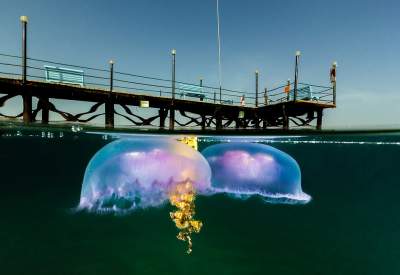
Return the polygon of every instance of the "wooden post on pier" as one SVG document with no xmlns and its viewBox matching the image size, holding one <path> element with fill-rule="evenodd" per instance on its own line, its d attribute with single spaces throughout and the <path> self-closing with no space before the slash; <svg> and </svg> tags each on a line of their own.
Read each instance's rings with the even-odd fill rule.
<svg viewBox="0 0 400 275">
<path fill-rule="evenodd" d="M 201 115 L 200 113 L 201 119 L 200 123 L 201 129 L 201 130 L 205 130 L 206 128 L 206 117 L 204 113 L 202 113 Z"/>
<path fill-rule="evenodd" d="M 222 86 L 220 86 L 219 89 L 219 103 L 222 104 Z"/>
<path fill-rule="evenodd" d="M 175 76 L 176 68 L 176 51 L 174 48 L 171 52 L 172 56 L 172 99 L 170 109 L 169 128 L 169 130 L 174 130 L 175 116 L 174 99 L 175 101 L 175 89 L 176 79 L 175 81 L 176 74 Z"/>
<path fill-rule="evenodd" d="M 200 122 L 201 130 L 205 130 L 206 128 L 206 115 L 202 112 L 200 115 L 201 122 L 200 120 Z M 200 81 L 199 86 L 202 87 L 203 87 L 203 78 L 200 78 Z M 202 98 L 200 98 L 200 101 L 204 101 L 204 99 Z"/>
<path fill-rule="evenodd" d="M 47 97 L 40 97 L 39 101 L 41 102 L 42 112 L 42 124 L 48 124 L 49 122 L 49 98 Z"/>
<path fill-rule="evenodd" d="M 264 102 L 265 106 L 267 106 L 269 102 L 267 101 L 269 101 L 268 96 L 268 91 L 266 87 L 264 90 Z"/>
<path fill-rule="evenodd" d="M 222 128 L 222 116 L 221 111 L 218 107 L 215 111 L 216 125 L 216 130 L 221 130 Z"/>
<path fill-rule="evenodd" d="M 28 17 L 26 16 L 22 16 L 21 15 L 20 20 L 22 24 L 22 86 L 23 108 L 23 122 L 28 123 L 32 122 L 32 97 L 29 92 L 26 88 L 27 74 L 27 29 Z"/>
<path fill-rule="evenodd" d="M 266 107 L 268 104 L 268 91 L 266 87 L 264 90 L 264 103 Z M 263 116 L 263 120 L 262 120 L 263 122 L 262 127 L 263 129 L 267 129 L 267 119 L 266 121 L 265 116 Z"/>
<path fill-rule="evenodd" d="M 114 64 L 113 60 L 111 60 L 109 61 L 110 67 L 110 79 L 109 96 L 105 103 L 105 121 L 106 127 L 113 128 L 114 126 L 114 103 L 112 99 L 113 85 Z"/>
<path fill-rule="evenodd" d="M 258 101 L 259 85 L 259 72 L 257 69 L 255 72 L 255 106 L 257 109 L 258 105 Z"/>
<path fill-rule="evenodd" d="M 201 77 L 200 80 L 199 86 L 201 87 L 201 91 L 203 92 L 202 88 L 203 86 L 203 80 Z M 201 96 L 200 101 L 204 101 L 204 98 L 202 97 Z"/>
<path fill-rule="evenodd" d="M 159 123 L 159 127 L 160 129 L 164 129 L 165 127 L 165 121 L 168 114 L 168 109 L 162 108 L 160 108 L 159 111 L 159 118 L 160 116 L 159 121 L 160 119 Z"/>
<path fill-rule="evenodd" d="M 323 109 L 318 109 L 317 112 L 317 124 L 316 128 L 317 130 L 321 130 L 322 128 L 322 121 L 323 113 Z"/>
<path fill-rule="evenodd" d="M 284 130 L 288 130 L 289 128 L 289 118 L 287 114 L 286 107 L 286 106 L 284 103 L 282 106 L 282 112 L 283 124 L 283 128 Z"/>
</svg>

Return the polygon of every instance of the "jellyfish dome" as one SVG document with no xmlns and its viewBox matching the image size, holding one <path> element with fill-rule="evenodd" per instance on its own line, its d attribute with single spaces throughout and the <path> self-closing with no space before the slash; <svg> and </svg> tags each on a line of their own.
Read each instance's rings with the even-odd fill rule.
<svg viewBox="0 0 400 275">
<path fill-rule="evenodd" d="M 298 164 L 291 156 L 277 149 L 267 145 L 251 143 L 232 142 L 223 144 L 212 145 L 206 148 L 202 153 L 209 163 L 212 171 L 212 190 L 217 193 L 222 192 L 245 198 L 254 195 L 261 195 L 266 201 L 274 203 L 307 203 L 311 197 L 303 192 L 301 186 L 301 172 Z"/>
<path fill-rule="evenodd" d="M 197 192 L 204 192 L 210 188 L 211 170 L 205 158 L 196 150 L 173 139 L 147 137 L 145 138 L 137 138 L 121 139 L 108 144 L 97 152 L 90 161 L 85 172 L 80 199 L 79 208 L 95 211 L 103 211 L 122 212 L 142 208 L 159 206 L 168 200 L 168 192 L 175 185 L 189 180 Z"/>
</svg>

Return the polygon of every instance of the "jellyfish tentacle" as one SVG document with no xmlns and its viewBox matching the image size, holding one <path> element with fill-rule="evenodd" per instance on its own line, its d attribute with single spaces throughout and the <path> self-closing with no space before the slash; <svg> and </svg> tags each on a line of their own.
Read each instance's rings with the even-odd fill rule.
<svg viewBox="0 0 400 275">
<path fill-rule="evenodd" d="M 191 234 L 200 232 L 202 226 L 202 222 L 194 219 L 195 211 L 195 195 L 196 195 L 193 183 L 189 180 L 176 184 L 171 190 L 169 194 L 170 203 L 178 209 L 174 212 L 170 212 L 170 216 L 175 225 L 179 229 L 179 233 L 177 234 L 177 238 L 182 241 L 187 242 L 188 246 L 187 253 L 191 254 L 193 245 L 192 241 Z"/>
</svg>

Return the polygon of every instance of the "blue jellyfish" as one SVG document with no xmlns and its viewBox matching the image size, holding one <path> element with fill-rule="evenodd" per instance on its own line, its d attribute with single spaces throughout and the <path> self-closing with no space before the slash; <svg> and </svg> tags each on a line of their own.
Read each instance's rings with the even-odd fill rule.
<svg viewBox="0 0 400 275">
<path fill-rule="evenodd" d="M 218 144 L 207 147 L 202 153 L 209 163 L 212 171 L 212 186 L 213 192 L 221 192 L 247 198 L 252 195 L 261 195 L 266 201 L 280 203 L 307 203 L 311 197 L 303 192 L 301 186 L 301 174 L 299 166 L 295 160 L 287 154 L 277 149 L 267 145 L 250 143 L 231 142 L 233 143 Z"/>
<path fill-rule="evenodd" d="M 110 143 L 98 151 L 90 161 L 85 172 L 79 205 L 79 209 L 86 209 L 96 211 L 103 211 L 122 212 L 142 208 L 159 206 L 168 200 L 169 190 L 179 183 L 190 181 L 197 193 L 206 192 L 210 187 L 211 170 L 205 158 L 198 152 L 190 147 L 172 139 L 151 137 L 122 139 Z"/>
</svg>

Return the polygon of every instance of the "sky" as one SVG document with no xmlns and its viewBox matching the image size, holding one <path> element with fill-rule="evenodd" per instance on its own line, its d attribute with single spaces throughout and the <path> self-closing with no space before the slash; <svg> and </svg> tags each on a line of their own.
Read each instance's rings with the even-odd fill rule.
<svg viewBox="0 0 400 275">
<path fill-rule="evenodd" d="M 400 1 L 350 0 L 247 0 L 220 0 L 221 45 L 222 53 L 222 85 L 227 88 L 241 90 L 254 90 L 254 70 L 260 70 L 260 87 L 273 88 L 289 78 L 294 79 L 294 57 L 296 50 L 301 50 L 300 69 L 300 81 L 316 84 L 329 85 L 329 68 L 333 61 L 338 61 L 337 78 L 337 108 L 324 113 L 324 128 L 391 128 L 400 126 L 400 94 L 398 90 L 400 30 Z M 82 0 L 56 1 L 38 0 L 0 0 L 0 53 L 21 54 L 21 30 L 19 15 L 29 15 L 29 56 L 39 58 L 106 69 L 110 59 L 115 60 L 115 68 L 119 71 L 169 78 L 171 69 L 170 52 L 174 47 L 177 52 L 177 80 L 197 83 L 201 76 L 207 85 L 218 86 L 218 58 L 216 16 L 216 0 L 134 0 L 128 1 Z M 78 103 L 71 108 L 79 108 Z"/>
</svg>

